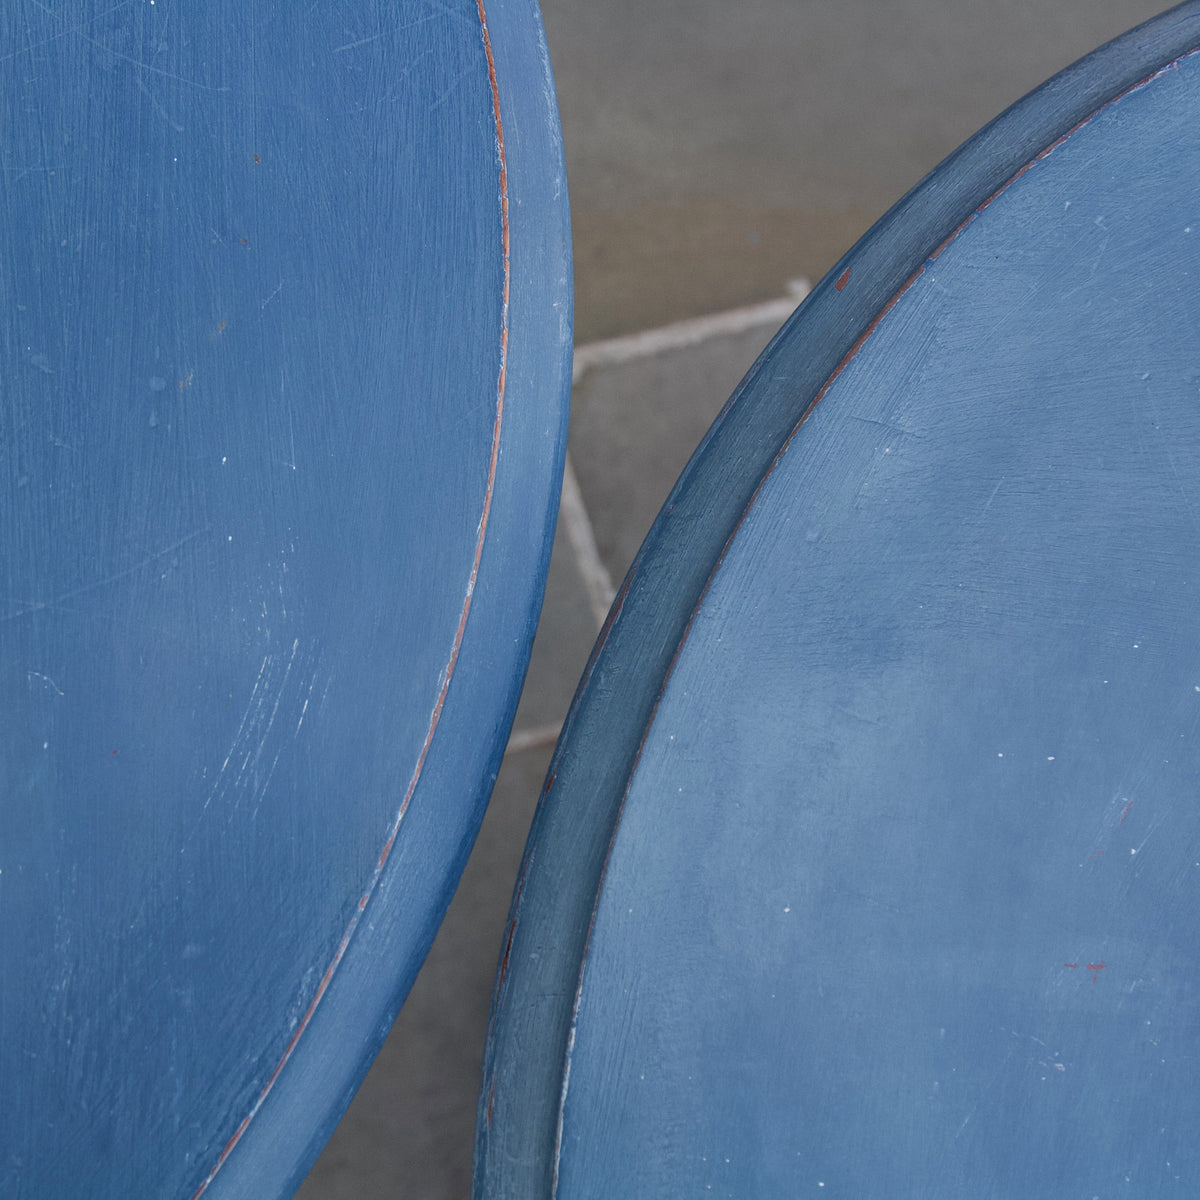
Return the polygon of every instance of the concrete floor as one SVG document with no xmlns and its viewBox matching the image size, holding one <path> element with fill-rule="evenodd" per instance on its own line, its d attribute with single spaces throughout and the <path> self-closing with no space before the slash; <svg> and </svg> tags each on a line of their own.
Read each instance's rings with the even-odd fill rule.
<svg viewBox="0 0 1200 1200">
<path fill-rule="evenodd" d="M 839 0 L 838 5 L 806 0 L 658 0 L 544 0 L 543 9 L 560 96 L 574 221 L 577 344 L 780 297 L 795 278 L 817 279 L 887 207 L 976 128 L 1056 70 L 1160 9 L 1152 0 L 1004 0 L 984 7 L 931 0 Z M 298 1195 L 303 1200 L 455 1200 L 468 1195 L 476 1094 L 492 981 L 511 889 L 551 746 L 542 743 L 507 755 L 483 829 L 443 928 L 385 1048 Z M 588 370 L 576 385 L 569 447 L 604 572 L 618 583 L 673 480 L 716 412 L 773 332 L 774 323 L 710 337 L 698 345 Z M 535 734 L 561 721 L 597 630 L 595 607 L 576 548 L 560 522 L 541 627 L 515 729 Z"/>
</svg>

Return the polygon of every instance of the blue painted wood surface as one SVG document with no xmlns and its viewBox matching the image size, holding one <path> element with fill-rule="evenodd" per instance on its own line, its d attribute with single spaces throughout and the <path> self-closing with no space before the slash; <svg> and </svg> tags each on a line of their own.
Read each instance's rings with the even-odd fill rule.
<svg viewBox="0 0 1200 1200">
<path fill-rule="evenodd" d="M 0 1171 L 4 1197 L 285 1196 L 298 1184 L 376 1052 L 426 952 L 478 826 L 511 723 L 542 595 L 564 449 L 570 342 L 569 237 L 559 131 L 540 20 L 533 0 L 289 5 L 9 4 L 0 15 L 0 337 Z"/>
<path fill-rule="evenodd" d="M 1194 937 L 1200 910 L 1199 756 L 1200 360 L 1200 54 L 1200 5 L 1187 5 L 1100 51 L 1007 112 L 909 195 L 837 267 L 764 353 L 685 471 L 626 580 L 567 722 L 529 842 L 499 971 L 477 1131 L 476 1196 L 1192 1196 L 1198 1187 Z"/>
</svg>

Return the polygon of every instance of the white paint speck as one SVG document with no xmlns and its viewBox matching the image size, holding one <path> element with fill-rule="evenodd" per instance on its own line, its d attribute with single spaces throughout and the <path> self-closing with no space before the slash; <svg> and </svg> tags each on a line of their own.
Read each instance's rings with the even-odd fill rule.
<svg viewBox="0 0 1200 1200">
<path fill-rule="evenodd" d="M 43 750 L 48 750 L 49 746 L 48 740 L 47 742 L 43 742 Z"/>
<path fill-rule="evenodd" d="M 1140 648 L 1140 644 L 1136 643 L 1134 643 L 1132 648 L 1136 649 Z"/>
<path fill-rule="evenodd" d="M 1055 756 L 1048 756 L 1047 759 L 1048 762 L 1054 762 L 1055 760 Z"/>
<path fill-rule="evenodd" d="M 999 758 L 1003 758 L 1004 756 L 1002 752 L 998 752 L 997 757 Z"/>
<path fill-rule="evenodd" d="M 1137 854 L 1137 849 L 1135 848 L 1131 848 L 1130 851 L 1130 855 L 1133 856 Z"/>
<path fill-rule="evenodd" d="M 227 461 L 227 456 L 223 456 L 221 460 L 222 465 L 225 465 Z"/>
<path fill-rule="evenodd" d="M 790 906 L 784 906 L 783 911 L 785 913 L 789 913 L 792 911 L 791 910 Z"/>
<path fill-rule="evenodd" d="M 227 536 L 227 542 L 232 542 L 233 538 L 231 534 Z"/>
</svg>

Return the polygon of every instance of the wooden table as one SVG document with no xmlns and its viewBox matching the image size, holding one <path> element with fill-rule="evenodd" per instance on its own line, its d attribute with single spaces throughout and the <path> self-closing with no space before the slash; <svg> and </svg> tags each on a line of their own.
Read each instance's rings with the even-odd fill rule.
<svg viewBox="0 0 1200 1200">
<path fill-rule="evenodd" d="M 569 238 L 560 138 L 540 20 L 533 0 L 290 5 L 227 0 L 199 6 L 156 0 L 137 4 L 7 5 L 0 15 L 0 346 L 0 1191 L 6 1198 L 291 1195 L 366 1070 L 423 959 L 473 839 L 507 738 L 541 602 L 564 449 L 570 342 Z"/>
<path fill-rule="evenodd" d="M 1196 931 L 1200 918 L 1200 268 L 1200 5 L 1188 4 L 1100 50 L 1006 112 L 908 194 L 830 273 L 758 361 L 685 470 L 624 583 L 565 728 L 530 839 L 500 966 L 477 1130 L 476 1196 L 975 1197 L 1187 1196 L 1200 1189 Z"/>
</svg>

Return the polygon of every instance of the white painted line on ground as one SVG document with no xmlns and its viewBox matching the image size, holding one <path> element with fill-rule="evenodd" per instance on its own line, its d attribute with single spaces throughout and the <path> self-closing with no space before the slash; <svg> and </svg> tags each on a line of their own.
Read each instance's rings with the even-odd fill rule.
<svg viewBox="0 0 1200 1200">
<path fill-rule="evenodd" d="M 586 372 L 596 367 L 619 364 L 702 343 L 714 337 L 735 334 L 768 324 L 781 325 L 808 294 L 811 286 L 805 278 L 789 282 L 788 295 L 780 299 L 692 319 L 632 335 L 577 346 L 574 352 L 573 383 L 577 383 Z M 599 554 L 592 524 L 568 453 L 565 460 L 560 512 L 587 595 L 590 609 L 598 630 L 603 627 L 616 592 Z M 513 731 L 504 754 L 517 753 L 554 744 L 560 735 L 560 723 Z"/>
<path fill-rule="evenodd" d="M 505 755 L 543 747 L 553 745 L 557 740 L 561 731 L 561 724 L 554 724 L 515 731 L 511 735 L 505 750 Z"/>
<path fill-rule="evenodd" d="M 560 505 L 560 511 L 588 597 L 589 606 L 598 630 L 602 627 L 615 596 L 615 590 L 608 572 L 599 555 L 592 524 L 587 512 L 569 454 L 566 457 Z"/>
<path fill-rule="evenodd" d="M 584 344 L 574 349 L 573 382 L 578 382 L 591 368 L 618 364 L 701 343 L 715 336 L 735 334 L 767 324 L 782 324 L 811 290 L 807 279 L 798 279 L 789 282 L 789 294 L 779 299 L 688 320 L 631 335 Z"/>
</svg>

